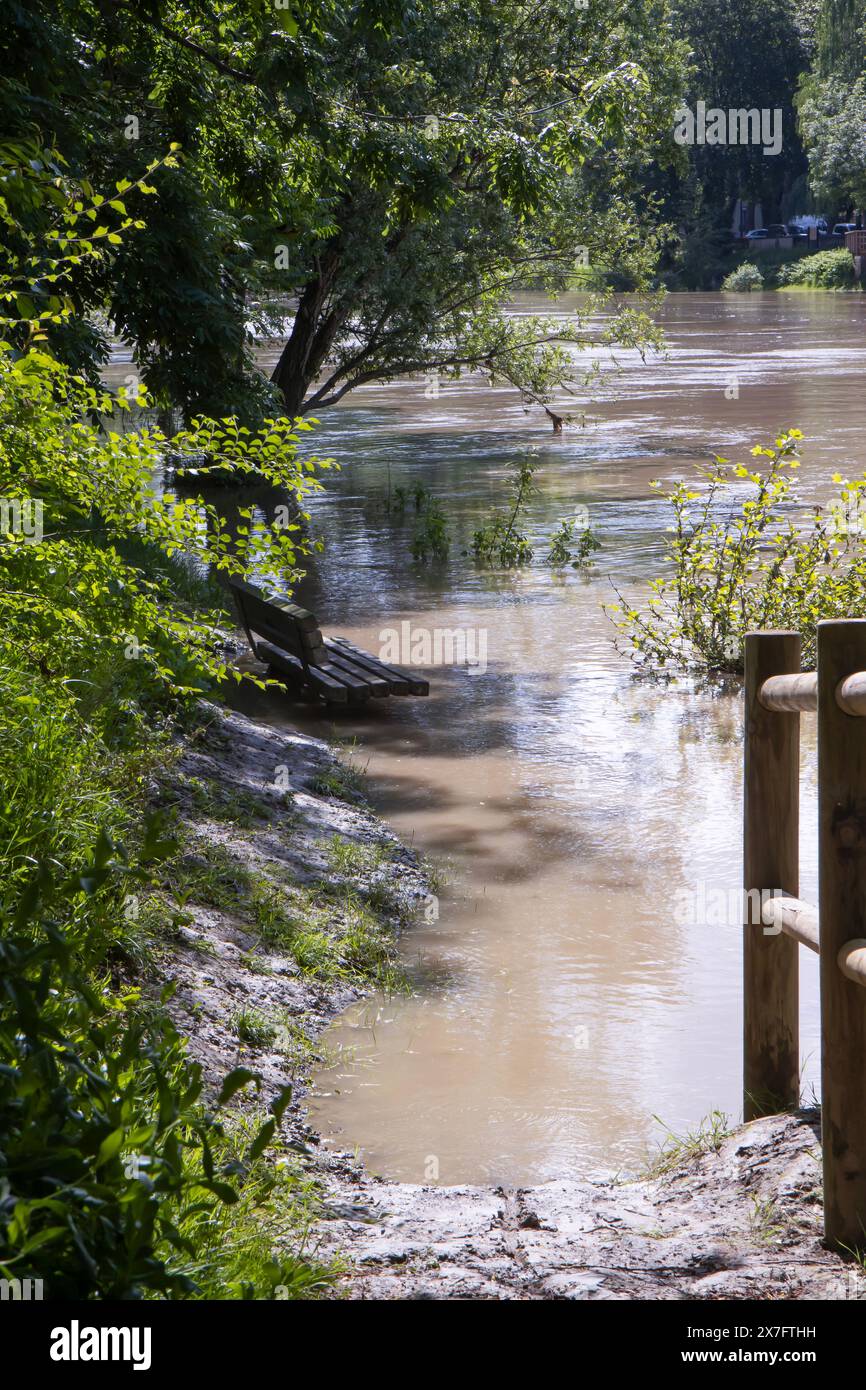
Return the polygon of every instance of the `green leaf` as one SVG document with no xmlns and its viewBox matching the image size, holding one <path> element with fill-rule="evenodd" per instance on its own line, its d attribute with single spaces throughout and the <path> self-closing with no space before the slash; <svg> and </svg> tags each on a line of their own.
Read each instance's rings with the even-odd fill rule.
<svg viewBox="0 0 866 1390">
<path fill-rule="evenodd" d="M 237 1092 L 251 1082 L 255 1082 L 258 1088 L 261 1080 L 260 1075 L 244 1067 L 237 1067 L 225 1077 L 219 1094 L 217 1103 L 221 1106 L 226 1104 Z"/>
</svg>

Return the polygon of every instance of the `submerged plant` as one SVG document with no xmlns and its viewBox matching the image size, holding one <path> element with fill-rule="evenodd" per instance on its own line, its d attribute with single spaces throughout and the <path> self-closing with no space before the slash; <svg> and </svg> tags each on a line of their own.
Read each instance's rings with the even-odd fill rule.
<svg viewBox="0 0 866 1390">
<path fill-rule="evenodd" d="M 768 460 L 766 472 L 730 463 L 717 455 L 712 467 L 701 471 L 703 490 L 682 481 L 662 495 L 674 514 L 667 541 L 670 571 L 651 583 L 652 595 L 643 609 L 630 603 L 617 591 L 620 602 L 607 608 L 630 656 L 649 672 L 689 670 L 711 673 L 741 673 L 745 634 L 752 629 L 794 629 L 802 634 L 805 665 L 814 662 L 817 621 L 863 612 L 866 594 L 866 474 L 854 481 L 833 476 L 840 490 L 829 504 L 795 512 L 792 490 L 800 430 L 782 432 L 771 448 L 756 446 L 751 455 Z"/>
<path fill-rule="evenodd" d="M 417 562 L 425 563 L 430 559 L 446 559 L 451 544 L 448 533 L 447 517 L 440 503 L 435 499 L 428 499 L 417 517 L 412 542 L 412 556 Z"/>
<path fill-rule="evenodd" d="M 531 451 L 512 464 L 509 488 L 511 506 L 496 514 L 489 522 L 475 530 L 472 541 L 472 551 L 477 561 L 484 564 L 498 564 L 504 568 L 517 567 L 531 563 L 534 553 L 530 540 L 521 528 L 530 499 L 537 491 L 534 484 L 534 476 L 538 465 L 536 455 Z"/>
<path fill-rule="evenodd" d="M 447 515 L 442 504 L 423 483 L 417 481 L 409 485 L 399 484 L 391 493 L 389 476 L 389 487 L 385 507 L 387 514 L 403 521 L 411 505 L 415 517 L 411 543 L 411 553 L 416 562 L 423 564 L 431 560 L 441 560 L 447 557 L 450 547 Z"/>
<path fill-rule="evenodd" d="M 577 518 L 563 518 L 551 537 L 546 563 L 553 569 L 562 569 L 568 567 L 579 569 L 588 567 L 592 562 L 592 555 L 601 548 L 601 542 L 596 533 L 589 525 L 579 526 Z"/>
</svg>

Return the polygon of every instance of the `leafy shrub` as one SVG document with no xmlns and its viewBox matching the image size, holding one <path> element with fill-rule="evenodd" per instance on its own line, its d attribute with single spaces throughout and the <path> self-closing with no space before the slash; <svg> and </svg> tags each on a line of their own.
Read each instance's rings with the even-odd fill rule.
<svg viewBox="0 0 866 1390">
<path fill-rule="evenodd" d="M 781 286 L 798 285 L 829 289 L 843 289 L 852 287 L 855 281 L 853 256 L 848 249 L 841 247 L 805 256 L 794 262 L 779 268 L 778 282 Z"/>
<path fill-rule="evenodd" d="M 435 499 L 428 499 L 416 518 L 412 542 L 412 550 L 413 558 L 420 563 L 425 563 L 429 559 L 446 559 L 450 548 L 447 517 L 440 503 Z"/>
<path fill-rule="evenodd" d="M 592 562 L 591 556 L 601 548 L 601 542 L 593 529 L 588 525 L 579 528 L 576 518 L 563 518 L 551 538 L 547 564 L 554 569 L 562 569 L 568 566 L 575 569 L 587 568 Z"/>
<path fill-rule="evenodd" d="M 756 264 L 749 262 L 745 262 L 724 278 L 721 287 L 723 291 L 730 291 L 749 292 L 762 289 L 764 285 L 763 275 Z"/>
<path fill-rule="evenodd" d="M 187 556 L 216 572 L 247 575 L 254 560 L 291 583 L 306 547 L 295 529 L 258 526 L 246 510 L 235 535 L 203 500 L 159 493 L 152 482 L 166 442 L 157 430 L 116 428 L 134 403 L 88 384 L 49 356 L 46 325 L 75 326 L 75 280 L 82 263 L 107 255 L 131 224 L 121 198 L 111 200 L 117 233 L 95 223 L 101 199 L 51 178 L 47 191 L 36 174 L 29 194 L 45 196 L 49 225 L 42 238 L 11 227 L 16 253 L 0 260 L 0 515 L 0 731 L 8 754 L 0 763 L 0 1278 L 42 1278 L 50 1299 L 268 1295 L 276 1281 L 292 1296 L 316 1288 L 324 1273 L 296 1257 L 271 1259 L 272 1240 L 255 1215 L 268 1187 L 265 1156 L 289 1100 L 285 1092 L 238 1151 L 220 1110 L 254 1077 L 244 1069 L 227 1078 L 217 1111 L 205 1104 L 200 1068 L 191 1064 L 161 1001 L 147 1004 L 130 976 L 128 911 L 138 889 L 148 892 L 155 863 L 176 848 L 145 815 L 153 769 L 171 755 L 172 739 L 200 691 L 227 678 L 218 613 L 200 605 L 207 587 L 193 585 L 176 557 Z M 210 459 L 265 476 L 289 491 L 301 507 L 318 461 L 297 458 L 298 422 L 270 421 L 253 433 L 229 420 L 198 420 L 178 440 L 183 453 L 206 445 Z M 230 1230 L 235 1256 L 214 1262 Z M 10 232 L 9 205 L 0 201 L 0 218 Z"/>
<path fill-rule="evenodd" d="M 42 1278 L 49 1299 L 132 1298 L 151 1292 L 179 1298 L 203 1291 L 195 1276 L 205 1259 L 196 1234 L 227 1224 L 223 1209 L 250 1197 L 246 1178 L 256 1169 L 256 1184 L 263 1182 L 259 1162 L 291 1097 L 287 1087 L 240 1152 L 226 1157 L 229 1131 L 218 1112 L 254 1074 L 239 1068 L 225 1080 L 216 1111 L 203 1106 L 201 1069 L 186 1060 L 184 1043 L 161 1009 L 145 1006 L 137 988 L 115 989 L 108 977 L 98 979 L 81 967 L 79 945 L 88 944 L 89 907 L 106 882 L 131 873 L 122 856 L 105 836 L 80 874 L 53 882 L 45 871 L 33 878 L 13 909 L 4 913 L 0 938 L 0 1205 L 0 1271 L 5 1278 Z M 298 1280 L 294 1260 L 277 1264 L 278 1281 L 291 1288 Z"/>
<path fill-rule="evenodd" d="M 497 564 L 503 567 L 515 567 L 531 563 L 534 553 L 530 540 L 521 528 L 530 497 L 537 491 L 533 482 L 537 464 L 534 454 L 527 454 L 512 465 L 509 489 L 511 500 L 509 507 L 496 513 L 490 521 L 475 530 L 472 541 L 472 550 L 476 560 L 484 564 Z"/>
<path fill-rule="evenodd" d="M 850 481 L 834 476 L 841 491 L 826 507 L 814 507 L 799 516 L 793 512 L 792 473 L 797 467 L 798 430 L 790 430 L 777 437 L 772 448 L 756 447 L 751 454 L 770 460 L 764 473 L 716 457 L 713 467 L 703 471 L 704 487 L 701 492 L 682 481 L 664 495 L 674 514 L 667 545 L 672 571 L 653 582 L 651 598 L 643 610 L 623 599 L 608 610 L 634 660 L 649 672 L 688 670 L 737 673 L 742 671 L 744 636 L 750 630 L 768 628 L 795 629 L 802 633 L 806 666 L 814 660 L 817 621 L 862 613 L 866 598 L 866 476 Z"/>
</svg>

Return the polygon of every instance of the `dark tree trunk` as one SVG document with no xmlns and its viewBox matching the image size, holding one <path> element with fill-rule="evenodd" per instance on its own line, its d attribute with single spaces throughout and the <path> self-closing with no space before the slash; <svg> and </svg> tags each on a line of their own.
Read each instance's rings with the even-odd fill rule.
<svg viewBox="0 0 866 1390">
<path fill-rule="evenodd" d="M 326 360 L 343 317 L 339 309 L 334 307 L 325 312 L 325 306 L 339 267 L 339 255 L 335 249 L 323 258 L 317 275 L 310 281 L 301 294 L 292 330 L 271 378 L 283 395 L 286 413 L 290 417 L 302 415 L 304 401 L 311 383 L 315 380 Z"/>
</svg>

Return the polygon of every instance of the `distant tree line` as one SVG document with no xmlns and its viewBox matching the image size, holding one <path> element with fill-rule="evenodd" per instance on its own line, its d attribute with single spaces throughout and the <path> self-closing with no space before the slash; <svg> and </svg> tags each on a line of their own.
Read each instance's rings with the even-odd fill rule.
<svg viewBox="0 0 866 1390">
<path fill-rule="evenodd" d="M 708 108 L 782 110 L 782 152 L 769 158 L 758 143 L 691 147 L 686 170 L 670 168 L 659 177 L 659 188 L 665 213 L 677 227 L 678 237 L 663 266 L 671 283 L 705 287 L 718 281 L 722 274 L 737 200 L 761 206 L 764 222 L 786 222 L 798 214 L 823 212 L 832 219 L 848 220 L 866 198 L 866 0 L 699 0 L 672 0 L 679 28 L 690 48 L 686 103 L 692 107 L 702 99 Z"/>
</svg>

